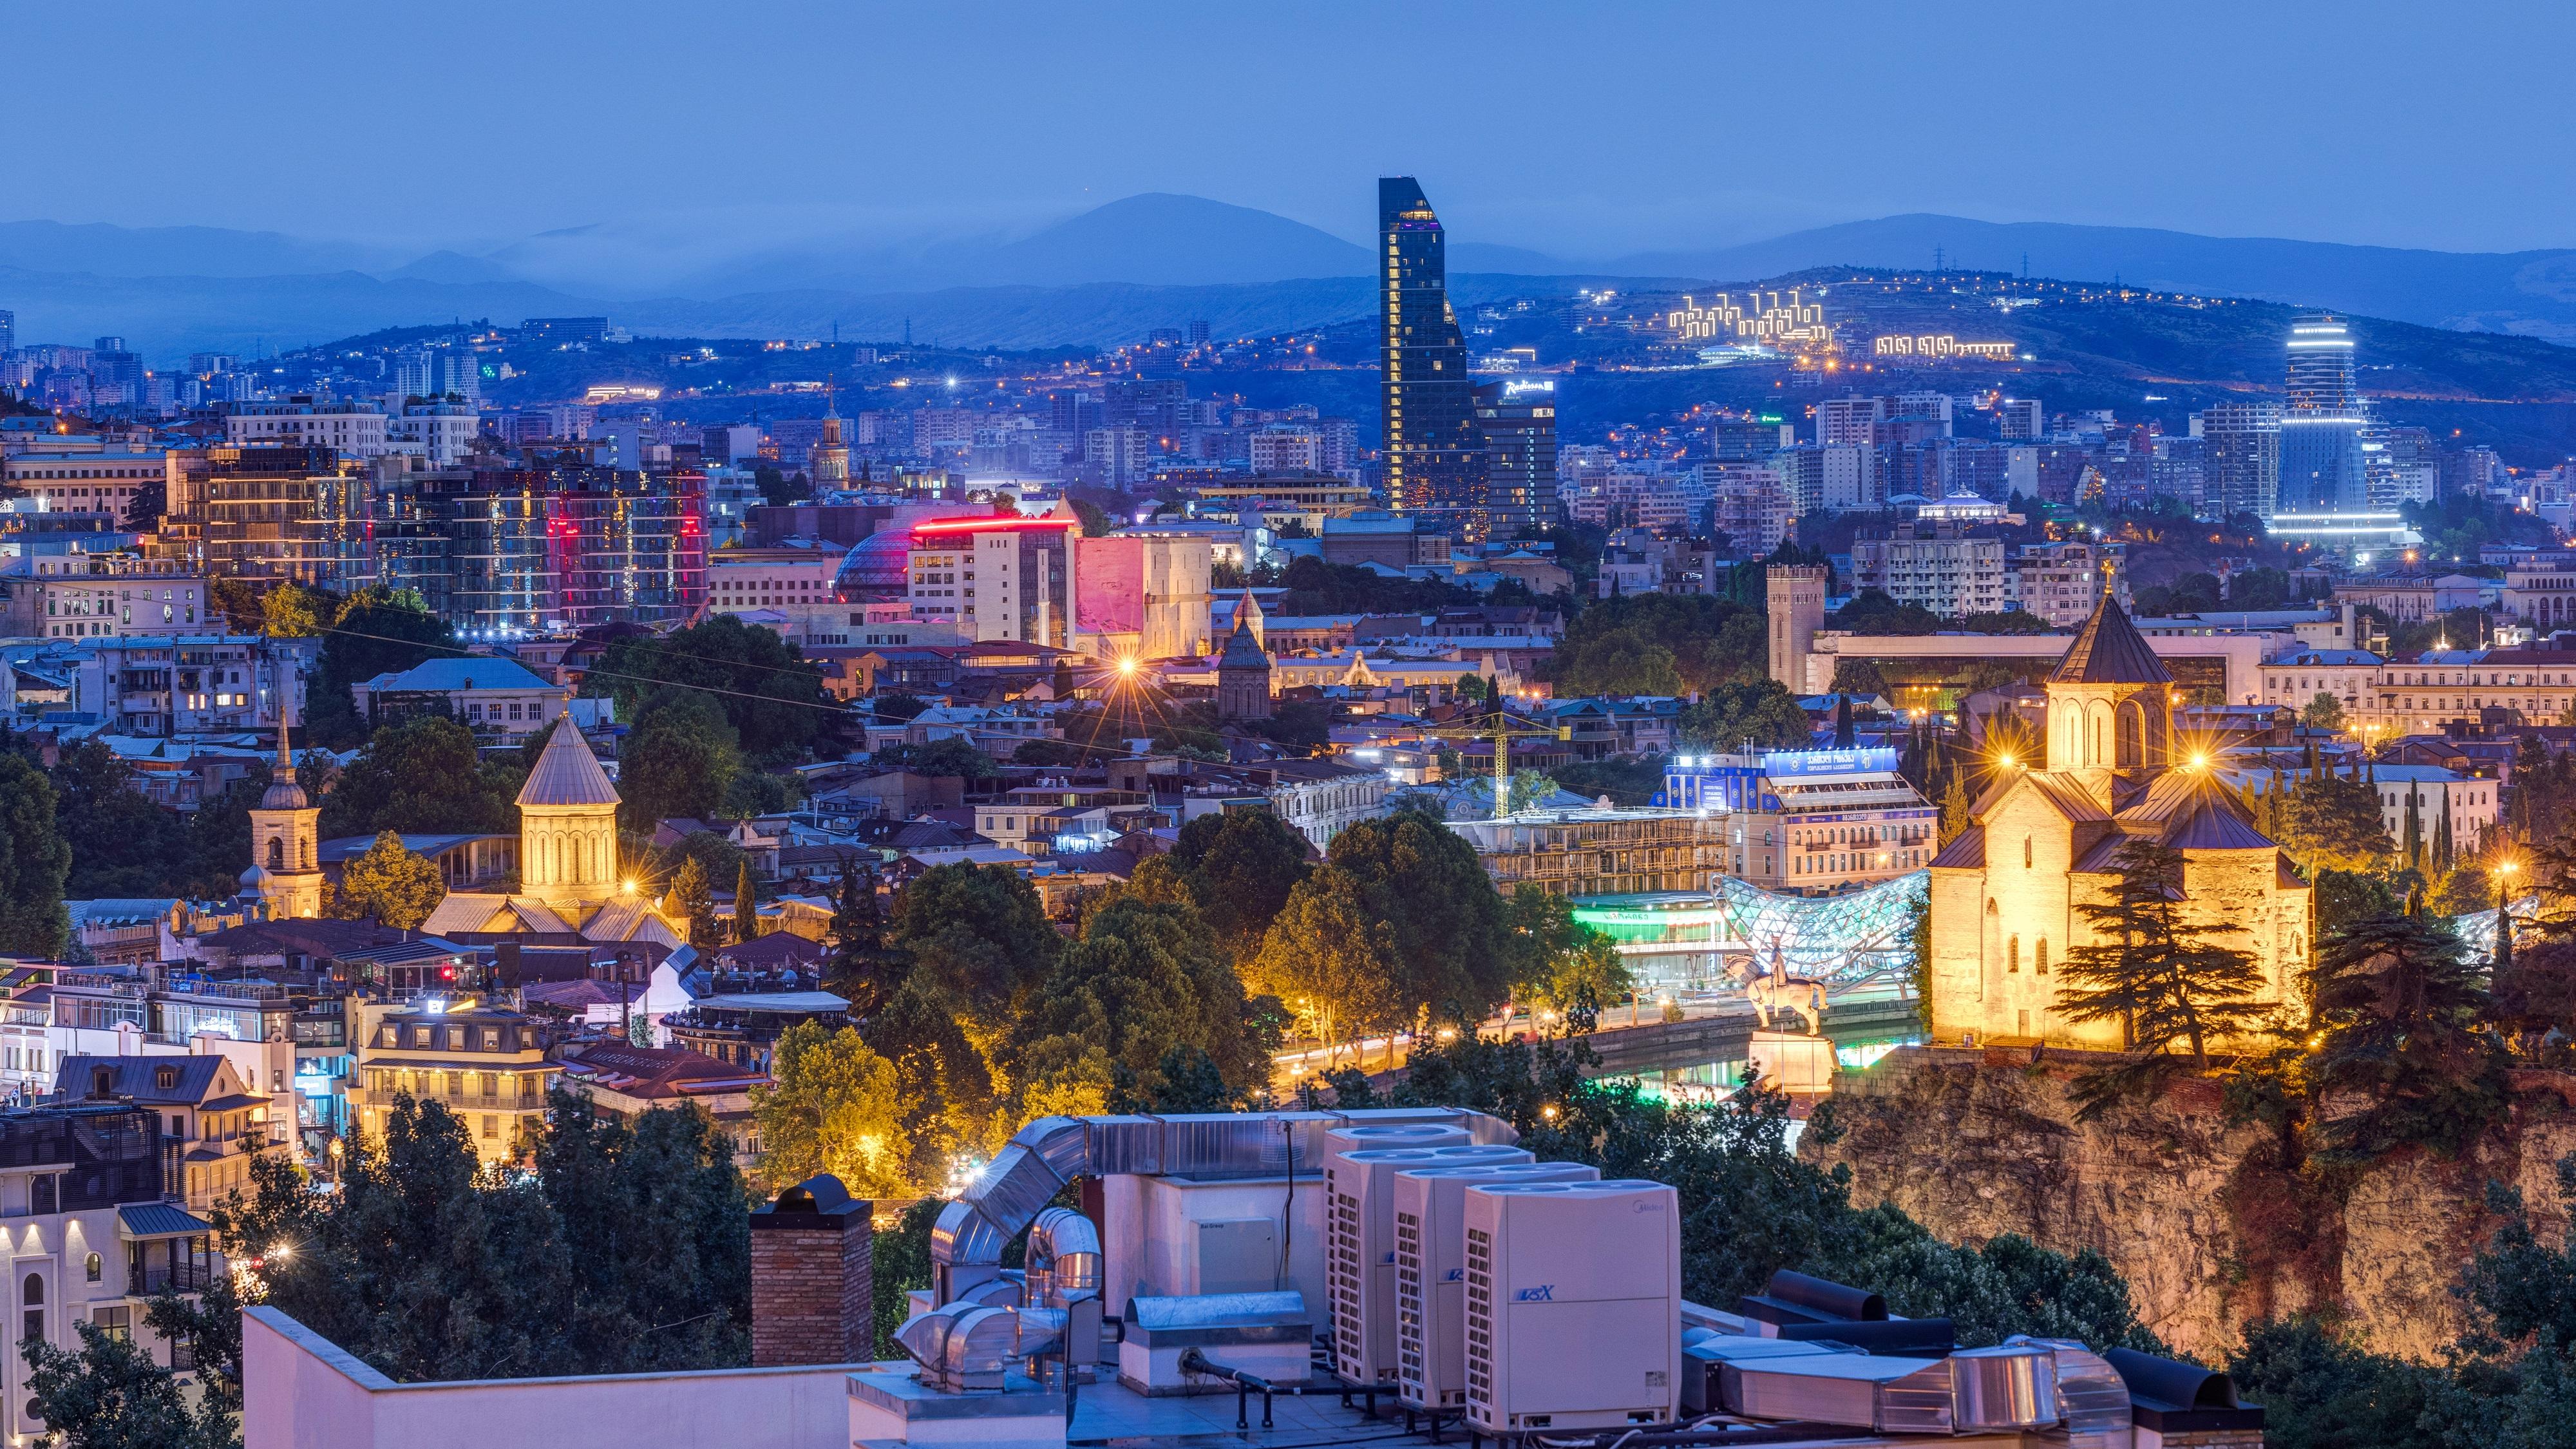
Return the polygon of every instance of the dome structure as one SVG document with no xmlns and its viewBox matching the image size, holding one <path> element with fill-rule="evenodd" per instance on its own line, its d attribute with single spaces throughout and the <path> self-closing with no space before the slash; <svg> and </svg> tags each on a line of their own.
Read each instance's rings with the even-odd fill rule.
<svg viewBox="0 0 2576 1449">
<path fill-rule="evenodd" d="M 909 592 L 909 556 L 915 540 L 911 528 L 885 528 L 860 541 L 847 552 L 835 578 L 835 589 L 841 599 L 848 602 L 881 602 L 905 598 Z"/>
</svg>

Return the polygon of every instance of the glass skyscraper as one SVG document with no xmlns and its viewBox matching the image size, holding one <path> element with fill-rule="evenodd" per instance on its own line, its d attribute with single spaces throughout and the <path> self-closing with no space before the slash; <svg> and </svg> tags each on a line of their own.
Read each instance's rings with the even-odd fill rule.
<svg viewBox="0 0 2576 1449">
<path fill-rule="evenodd" d="M 1488 473 L 1482 523 L 1486 538 L 1510 538 L 1558 523 L 1560 512 L 1557 487 L 1558 448 L 1555 425 L 1555 386 L 1554 381 L 1510 379 L 1478 384 L 1474 389 L 1477 426 L 1486 444 Z"/>
<path fill-rule="evenodd" d="M 2280 417 L 2278 512 L 2299 514 L 2358 513 L 2389 505 L 2393 478 L 2388 469 L 2366 402 L 2356 390 L 2354 342 L 2344 322 L 2328 314 L 2296 318 L 2287 347 L 2287 397 Z"/>
<path fill-rule="evenodd" d="M 1445 237 L 1440 221 L 1414 178 L 1392 177 L 1380 180 L 1381 351 L 1385 473 L 1389 505 L 1399 513 L 1450 513 L 1464 526 L 1475 527 L 1485 502 L 1487 454 L 1477 426 L 1465 344 L 1445 290 Z"/>
</svg>

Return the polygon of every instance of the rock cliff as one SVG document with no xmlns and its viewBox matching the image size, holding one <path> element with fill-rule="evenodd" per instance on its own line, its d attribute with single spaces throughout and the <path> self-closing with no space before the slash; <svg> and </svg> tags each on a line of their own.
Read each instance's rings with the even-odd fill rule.
<svg viewBox="0 0 2576 1449">
<path fill-rule="evenodd" d="M 1857 1203 L 1891 1202 L 1943 1238 L 1972 1243 L 2016 1231 L 2054 1250 L 2097 1249 L 2128 1279 L 2143 1322 L 2180 1350 L 2222 1355 L 2248 1320 L 2309 1310 L 2337 1316 L 2380 1351 L 2429 1361 L 2460 1332 L 2462 1321 L 2449 1286 L 2496 1223 L 2484 1204 L 2489 1181 L 2520 1188 L 2538 1230 L 2554 1239 L 2567 1226 L 2555 1193 L 2554 1162 L 2576 1149 L 2576 1080 L 2559 1073 L 2518 1072 L 2510 1122 L 2458 1161 L 2409 1152 L 2334 1180 L 2280 1171 L 2262 1128 L 2227 1125 L 2215 1082 L 2179 1080 L 2153 1101 L 2118 1108 L 2093 1123 L 2077 1123 L 2067 1086 L 2088 1063 L 2085 1054 L 1909 1047 L 1837 1080 L 1832 1111 L 1844 1134 L 1830 1145 L 1808 1138 L 1801 1151 L 1825 1165 L 1848 1164 Z"/>
</svg>

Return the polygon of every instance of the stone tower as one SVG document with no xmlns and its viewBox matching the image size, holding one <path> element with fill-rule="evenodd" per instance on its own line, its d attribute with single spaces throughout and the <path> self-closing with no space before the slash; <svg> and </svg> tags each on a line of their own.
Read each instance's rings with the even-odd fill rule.
<svg viewBox="0 0 2576 1449">
<path fill-rule="evenodd" d="M 1823 623 L 1828 570 L 1818 566 L 1772 565 L 1766 573 L 1770 677 L 1784 685 L 1795 696 L 1812 692 L 1807 676 L 1813 636 Z"/>
<path fill-rule="evenodd" d="M 318 808 L 310 801 L 297 780 L 289 739 L 292 681 L 281 693 L 277 759 L 272 764 L 271 782 L 257 807 L 250 811 L 253 862 L 239 879 L 246 890 L 258 898 L 268 919 L 309 919 L 321 917 L 324 878 L 318 865 Z"/>
<path fill-rule="evenodd" d="M 572 919 L 620 892 L 616 810 L 621 798 L 568 714 L 560 719 L 516 800 L 521 816 L 520 867 L 522 891 Z"/>
<path fill-rule="evenodd" d="M 1223 720 L 1264 720 L 1272 717 L 1271 663 L 1243 614 L 1239 611 L 1232 631 L 1219 658 L 1217 691 L 1218 715 Z"/>
<path fill-rule="evenodd" d="M 2076 780 L 2104 810 L 2116 810 L 2127 802 L 2114 800 L 2114 781 L 2137 782 L 2156 774 L 2172 763 L 2171 691 L 2174 678 L 2107 589 L 2048 683 L 2046 770 Z"/>
</svg>

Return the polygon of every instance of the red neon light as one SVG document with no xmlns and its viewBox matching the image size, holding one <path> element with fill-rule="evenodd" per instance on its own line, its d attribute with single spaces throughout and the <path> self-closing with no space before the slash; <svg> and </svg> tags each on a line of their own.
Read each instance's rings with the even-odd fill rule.
<svg viewBox="0 0 2576 1449">
<path fill-rule="evenodd" d="M 911 530 L 916 534 L 931 532 L 1017 531 L 1041 528 L 1070 528 L 1078 526 L 1078 519 L 1035 519 L 996 516 L 989 518 L 938 521 L 914 524 Z"/>
</svg>

